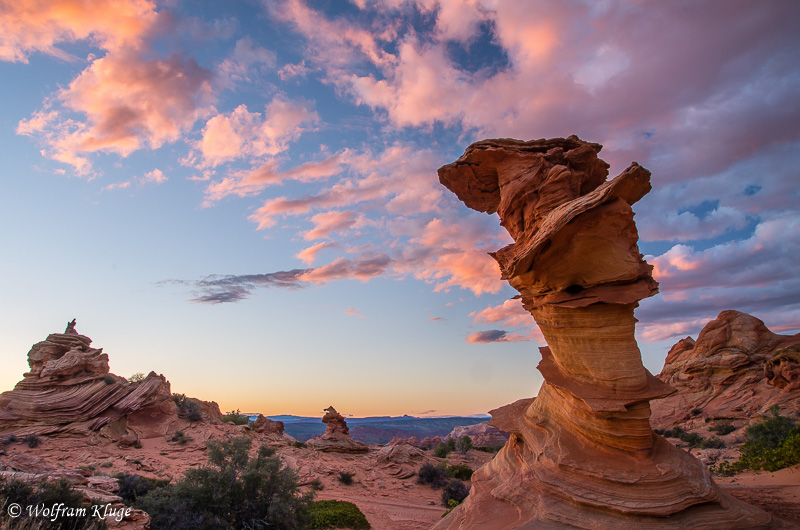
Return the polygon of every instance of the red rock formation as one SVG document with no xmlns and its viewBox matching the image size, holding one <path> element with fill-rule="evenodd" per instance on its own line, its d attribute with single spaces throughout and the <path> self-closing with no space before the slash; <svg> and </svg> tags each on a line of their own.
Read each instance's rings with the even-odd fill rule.
<svg viewBox="0 0 800 530">
<path fill-rule="evenodd" d="M 284 423 L 280 421 L 277 421 L 266 418 L 263 414 L 259 414 L 251 426 L 252 430 L 258 433 L 272 434 L 283 435 L 284 431 Z"/>
<path fill-rule="evenodd" d="M 27 355 L 30 369 L 13 390 L 0 394 L 0 435 L 12 434 L 16 435 L 70 433 L 84 434 L 91 431 L 97 431 L 113 440 L 133 445 L 138 439 L 165 435 L 170 426 L 178 421 L 179 411 L 172 397 L 169 382 L 162 376 L 152 372 L 142 381 L 130 383 L 124 378 L 109 373 L 108 355 L 90 346 L 92 341 L 88 337 L 78 334 L 72 321 L 63 334 L 50 334 L 45 341 L 35 344 Z M 208 403 L 192 400 L 205 417 L 219 417 L 219 410 L 215 403 Z"/>
<path fill-rule="evenodd" d="M 539 368 L 545 380 L 537 399 L 525 399 L 492 412 L 490 424 L 512 435 L 497 457 L 473 475 L 471 493 L 466 500 L 435 528 L 513 528 L 568 527 L 751 528 L 771 525 L 770 515 L 722 493 L 701 463 L 656 434 L 649 428 L 650 401 L 675 391 L 645 370 L 634 336 L 634 310 L 639 300 L 657 293 L 651 266 L 644 262 L 637 246 L 638 235 L 630 206 L 650 191 L 649 172 L 635 163 L 611 181 L 606 181 L 608 165 L 596 156 L 602 147 L 573 137 L 547 140 L 488 140 L 472 144 L 458 161 L 438 169 L 440 181 L 472 209 L 497 214 L 515 242 L 493 254 L 505 279 L 521 293 L 523 306 L 531 312 L 547 341 Z"/>
<path fill-rule="evenodd" d="M 704 327 L 696 341 L 689 337 L 681 340 L 670 349 L 663 368 L 658 378 L 678 389 L 678 393 L 652 404 L 654 425 L 666 427 L 689 419 L 694 411 L 699 410 L 704 418 L 748 419 L 764 413 L 773 405 L 778 405 L 784 414 L 800 417 L 800 334 L 789 336 L 773 334 L 759 319 L 741 312 L 729 310 L 721 313 Z"/>
<path fill-rule="evenodd" d="M 503 445 L 509 438 L 508 434 L 485 422 L 467 426 L 457 426 L 447 435 L 446 439 L 453 439 L 458 440 L 465 436 L 469 436 L 474 446 L 481 447 Z"/>
<path fill-rule="evenodd" d="M 317 450 L 328 452 L 359 453 L 364 453 L 369 451 L 368 446 L 362 442 L 354 440 L 350 437 L 349 430 L 343 416 L 337 412 L 333 406 L 325 409 L 325 414 L 321 421 L 327 425 L 324 433 L 320 436 L 309 439 L 306 443 Z"/>
</svg>

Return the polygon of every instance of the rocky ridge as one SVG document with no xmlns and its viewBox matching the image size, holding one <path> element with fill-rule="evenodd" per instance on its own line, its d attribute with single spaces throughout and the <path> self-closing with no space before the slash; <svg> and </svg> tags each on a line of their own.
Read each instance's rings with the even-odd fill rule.
<svg viewBox="0 0 800 530">
<path fill-rule="evenodd" d="M 777 405 L 784 415 L 800 418 L 800 335 L 780 335 L 772 333 L 759 318 L 738 311 L 728 310 L 722 312 L 705 326 L 695 340 L 690 337 L 681 340 L 670 349 L 658 378 L 679 391 L 652 404 L 652 421 L 655 426 L 666 427 L 686 421 L 697 415 L 710 419 L 745 420 L 767 413 L 770 407 Z"/>
</svg>

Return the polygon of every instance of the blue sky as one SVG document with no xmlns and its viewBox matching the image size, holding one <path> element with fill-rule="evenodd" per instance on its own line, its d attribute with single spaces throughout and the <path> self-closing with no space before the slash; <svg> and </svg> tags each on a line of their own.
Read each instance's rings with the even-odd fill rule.
<svg viewBox="0 0 800 530">
<path fill-rule="evenodd" d="M 643 251 L 654 266 L 662 293 L 641 303 L 637 331 L 646 367 L 657 374 L 670 345 L 729 308 L 750 312 L 781 334 L 800 331 L 800 283 L 795 272 L 800 250 L 798 192 L 800 93 L 800 9 L 791 2 L 559 2 L 467 0 L 397 0 L 221 2 L 55 0 L 6 3 L 0 11 L 0 135 L 3 157 L 0 358 L 0 389 L 10 389 L 22 376 L 29 346 L 77 317 L 79 330 L 110 354 L 112 371 L 124 376 L 152 370 L 166 375 L 176 391 L 219 402 L 223 409 L 315 415 L 331 403 L 346 414 L 477 414 L 537 392 L 540 336 L 487 255 L 510 241 L 494 217 L 470 211 L 438 183 L 435 169 L 456 159 L 472 141 L 494 137 L 537 138 L 573 135 L 602 144 L 613 177 L 634 159 L 653 172 L 653 192 L 635 206 Z"/>
</svg>

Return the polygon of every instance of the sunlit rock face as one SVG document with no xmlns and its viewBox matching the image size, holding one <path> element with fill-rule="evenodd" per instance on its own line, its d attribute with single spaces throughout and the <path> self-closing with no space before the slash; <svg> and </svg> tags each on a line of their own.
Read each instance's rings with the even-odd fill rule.
<svg viewBox="0 0 800 530">
<path fill-rule="evenodd" d="M 34 345 L 28 354 L 29 370 L 13 390 L 0 394 L 0 435 L 46 435 L 62 433 L 83 434 L 96 432 L 112 440 L 132 443 L 141 438 L 164 436 L 173 424 L 179 421 L 179 412 L 171 394 L 169 382 L 163 376 L 152 372 L 141 381 L 130 383 L 125 378 L 109 373 L 108 355 L 101 350 L 91 347 L 91 339 L 76 332 L 74 321 L 67 326 L 66 332 L 50 334 L 47 339 Z M 219 417 L 219 410 L 216 404 L 195 400 L 204 418 Z"/>
<path fill-rule="evenodd" d="M 460 159 L 439 169 L 439 180 L 470 208 L 489 213 L 496 213 L 515 242 L 493 254 L 506 280 L 520 292 L 522 302 L 539 326 L 547 342 L 539 368 L 545 380 L 539 394 L 493 411 L 490 424 L 512 434 L 510 440 L 493 460 L 474 474 L 468 499 L 435 528 L 642 528 L 768 528 L 772 523 L 770 516 L 721 492 L 700 462 L 651 431 L 649 401 L 667 396 L 676 391 L 645 370 L 635 338 L 634 310 L 639 300 L 656 294 L 658 286 L 637 247 L 638 235 L 631 206 L 651 190 L 649 171 L 634 163 L 613 180 L 606 180 L 608 165 L 597 156 L 602 146 L 571 137 L 545 140 L 485 140 L 471 145 Z"/>
<path fill-rule="evenodd" d="M 670 350 L 659 378 L 680 391 L 653 404 L 653 425 L 667 427 L 682 422 L 696 415 L 710 419 L 749 419 L 765 413 L 776 404 L 785 415 L 800 417 L 800 334 L 789 336 L 772 333 L 757 317 L 736 311 L 729 310 L 722 312 L 702 329 L 695 342 L 690 336 L 675 344 Z"/>
<path fill-rule="evenodd" d="M 326 424 L 326 430 L 322 435 L 309 439 L 306 443 L 315 449 L 326 452 L 357 453 L 364 453 L 369 451 L 369 447 L 365 443 L 352 439 L 344 417 L 337 412 L 335 408 L 332 406 L 325 409 L 325 414 L 321 421 Z"/>
</svg>

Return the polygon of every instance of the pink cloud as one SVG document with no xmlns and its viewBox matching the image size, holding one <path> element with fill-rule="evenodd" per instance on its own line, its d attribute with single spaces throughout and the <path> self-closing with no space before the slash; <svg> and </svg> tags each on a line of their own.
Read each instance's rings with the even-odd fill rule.
<svg viewBox="0 0 800 530">
<path fill-rule="evenodd" d="M 28 55 L 33 52 L 41 52 L 63 59 L 73 59 L 71 55 L 55 45 L 87 39 L 104 49 L 113 51 L 125 48 L 138 48 L 144 35 L 157 19 L 156 3 L 145 0 L 122 0 L 111 2 L 99 0 L 24 0 L 26 1 L 5 3 L 0 13 L 0 60 L 20 62 L 27 62 Z"/>
<path fill-rule="evenodd" d="M 167 178 L 160 169 L 155 169 L 151 171 L 146 173 L 145 173 L 141 180 L 145 183 L 150 183 L 161 184 L 167 181 Z"/>
<path fill-rule="evenodd" d="M 310 220 L 315 225 L 313 229 L 308 231 L 304 235 L 304 239 L 309 240 L 327 238 L 330 233 L 346 230 L 354 226 L 358 221 L 358 215 L 352 211 L 329 211 L 313 215 Z"/>
<path fill-rule="evenodd" d="M 239 83 L 250 81 L 254 69 L 259 68 L 273 69 L 276 65 L 276 52 L 256 45 L 249 36 L 238 40 L 231 55 L 220 63 L 218 67 L 219 77 L 223 86 L 227 88 L 233 88 Z"/>
<path fill-rule="evenodd" d="M 230 195 L 235 195 L 241 197 L 257 194 L 268 186 L 280 184 L 287 180 L 293 180 L 303 182 L 309 182 L 317 180 L 323 180 L 340 172 L 343 158 L 347 151 L 337 153 L 318 162 L 314 161 L 304 163 L 284 171 L 279 169 L 279 160 L 272 159 L 252 169 L 234 171 L 222 180 L 211 182 L 206 189 L 206 203 L 210 204 Z"/>
<path fill-rule="evenodd" d="M 529 341 L 530 337 L 515 333 L 510 333 L 505 330 L 486 330 L 472 333 L 466 337 L 465 342 L 475 344 L 482 344 L 496 342 L 512 342 Z"/>
<path fill-rule="evenodd" d="M 345 314 L 358 317 L 359 318 L 366 318 L 366 317 L 358 312 L 354 307 L 349 307 L 345 312 Z"/>
<path fill-rule="evenodd" d="M 203 158 L 203 166 L 211 167 L 239 158 L 257 158 L 276 155 L 286 150 L 289 142 L 297 139 L 304 130 L 303 126 L 314 124 L 320 120 L 316 112 L 310 109 L 308 103 L 291 101 L 283 97 L 276 97 L 266 106 L 263 121 L 259 112 L 249 112 L 245 104 L 240 105 L 229 114 L 219 114 L 208 120 L 203 131 L 203 136 L 198 146 Z"/>
<path fill-rule="evenodd" d="M 367 281 L 372 278 L 383 275 L 387 270 L 392 260 L 389 256 L 382 254 L 360 254 L 356 259 L 338 258 L 329 264 L 312 269 L 301 275 L 298 280 L 318 284 L 341 279 L 358 279 L 362 281 Z"/>
<path fill-rule="evenodd" d="M 316 259 L 317 254 L 324 249 L 333 248 L 337 246 L 335 243 L 327 242 L 321 242 L 304 249 L 294 256 L 306 263 L 306 265 L 311 265 Z"/>
<path fill-rule="evenodd" d="M 499 305 L 487 307 L 479 312 L 469 314 L 474 317 L 473 322 L 489 324 L 498 323 L 503 325 L 512 327 L 529 326 L 535 324 L 530 314 L 522 305 L 521 300 L 517 299 L 509 299 Z"/>
</svg>

